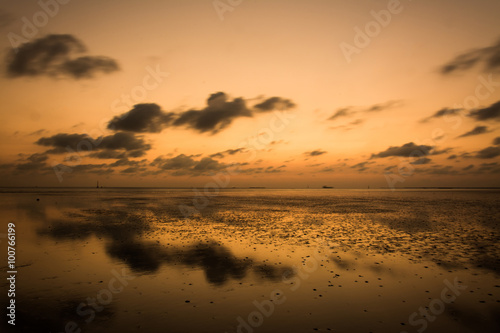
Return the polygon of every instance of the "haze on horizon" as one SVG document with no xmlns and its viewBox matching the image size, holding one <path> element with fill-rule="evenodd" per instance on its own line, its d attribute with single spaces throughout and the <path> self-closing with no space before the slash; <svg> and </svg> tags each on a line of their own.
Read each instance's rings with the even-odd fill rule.
<svg viewBox="0 0 500 333">
<path fill-rule="evenodd" d="M 119 2 L 45 0 L 27 3 L 4 1 L 0 7 L 1 60 L 0 95 L 3 103 L 0 115 L 0 186 L 95 186 L 97 180 L 105 186 L 135 186 L 178 187 L 202 186 L 215 181 L 226 187 L 262 186 L 284 188 L 334 186 L 338 188 L 356 188 L 396 186 L 500 186 L 500 31 L 497 24 L 500 2 L 492 0 L 466 1 L 401 0 L 373 1 L 235 1 L 182 1 L 128 0 Z"/>
</svg>

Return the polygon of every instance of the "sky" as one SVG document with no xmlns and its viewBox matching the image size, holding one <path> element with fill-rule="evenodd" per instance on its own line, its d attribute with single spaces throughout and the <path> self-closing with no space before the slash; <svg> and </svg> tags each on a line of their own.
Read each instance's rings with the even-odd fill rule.
<svg viewBox="0 0 500 333">
<path fill-rule="evenodd" d="M 125 0 L 121 1 L 44 0 L 28 2 L 0 1 L 0 177 L 0 186 L 95 186 L 97 180 L 103 186 L 197 187 L 211 192 L 230 187 L 317 188 L 325 185 L 340 188 L 439 186 L 500 186 L 500 31 L 497 24 L 500 2 L 493 0 L 310 1 L 286 0 Z"/>
</svg>

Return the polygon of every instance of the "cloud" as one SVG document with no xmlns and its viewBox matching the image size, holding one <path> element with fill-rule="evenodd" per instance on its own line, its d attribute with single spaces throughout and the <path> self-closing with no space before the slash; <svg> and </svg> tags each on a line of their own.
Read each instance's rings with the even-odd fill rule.
<svg viewBox="0 0 500 333">
<path fill-rule="evenodd" d="M 168 127 L 184 127 L 195 130 L 201 133 L 208 132 L 215 134 L 229 126 L 235 119 L 243 117 L 253 117 L 255 113 L 267 112 L 277 109 L 288 109 L 296 106 L 292 101 L 278 97 L 272 97 L 255 106 L 255 110 L 247 107 L 246 102 L 243 98 L 235 98 L 232 100 L 223 92 L 217 92 L 209 96 L 206 107 L 202 109 L 198 110 L 193 109 L 178 113 L 168 112 L 163 112 L 157 104 L 141 104 L 135 105 L 133 109 L 124 114 L 114 117 L 108 124 L 108 128 L 114 130 L 122 130 L 134 132 L 144 132 L 157 133 Z"/>
<path fill-rule="evenodd" d="M 341 129 L 345 131 L 348 131 L 353 129 L 358 125 L 362 124 L 366 121 L 362 119 L 357 119 L 355 120 L 354 120 L 345 125 L 341 125 L 332 127 L 329 128 L 332 130 Z"/>
<path fill-rule="evenodd" d="M 201 110 L 192 110 L 186 111 L 178 115 L 177 119 L 173 123 L 174 126 L 184 126 L 198 131 L 202 133 L 208 131 L 215 134 L 229 125 L 235 118 L 244 117 L 252 117 L 252 113 L 250 109 L 247 108 L 245 101 L 241 98 L 235 98 L 234 100 L 230 101 L 225 93 L 219 92 L 211 95 L 207 100 L 207 107 Z"/>
<path fill-rule="evenodd" d="M 387 102 L 373 105 L 361 111 L 364 112 L 378 112 L 382 111 L 395 107 L 400 106 L 402 105 L 402 101 L 398 100 L 392 100 Z"/>
<path fill-rule="evenodd" d="M 237 171 L 240 174 L 252 174 L 273 173 L 279 173 L 284 172 L 283 168 L 286 168 L 286 165 L 282 165 L 277 167 L 272 166 L 264 167 L 250 168 L 242 169 L 238 168 Z M 240 166 L 244 164 L 239 164 L 236 166 Z"/>
<path fill-rule="evenodd" d="M 354 165 L 350 166 L 350 168 L 357 169 L 359 169 L 356 171 L 362 172 L 368 169 L 370 167 L 366 166 L 369 164 L 373 164 L 375 162 L 366 161 L 365 162 L 361 162 Z"/>
<path fill-rule="evenodd" d="M 449 158 L 446 158 L 452 160 L 457 158 L 457 155 L 453 154 L 447 157 Z"/>
<path fill-rule="evenodd" d="M 26 160 L 26 162 L 17 164 L 15 167 L 17 171 L 27 171 L 38 170 L 43 168 L 46 167 L 46 161 L 48 160 L 48 156 L 44 153 L 36 153 L 29 156 Z"/>
<path fill-rule="evenodd" d="M 500 172 L 500 168 L 498 168 L 498 162 L 494 162 L 492 163 L 482 163 L 477 171 L 477 173 L 483 173 L 485 172 L 496 173 Z"/>
<path fill-rule="evenodd" d="M 438 155 L 445 154 L 452 151 L 454 149 L 452 148 L 444 148 L 440 150 L 436 149 L 435 149 L 430 152 L 430 155 Z"/>
<path fill-rule="evenodd" d="M 279 97 L 272 97 L 267 99 L 261 103 L 254 105 L 254 108 L 258 110 L 264 111 L 279 110 L 285 110 L 293 108 L 296 106 L 290 99 L 286 99 Z"/>
<path fill-rule="evenodd" d="M 310 152 L 306 152 L 303 154 L 309 157 L 313 157 L 322 155 L 328 153 L 325 151 L 323 151 L 319 149 L 318 150 L 308 151 Z"/>
<path fill-rule="evenodd" d="M 195 165 L 196 161 L 191 156 L 187 156 L 183 154 L 181 154 L 173 158 L 165 159 L 160 156 L 155 159 L 150 165 L 156 166 L 164 170 L 170 170 L 187 169 Z"/>
<path fill-rule="evenodd" d="M 435 118 L 440 118 L 449 115 L 454 115 L 464 110 L 462 109 L 456 109 L 446 108 L 442 108 L 433 114 L 433 115 L 423 119 L 419 122 L 424 123 Z"/>
<path fill-rule="evenodd" d="M 357 112 L 353 111 L 352 111 L 350 107 L 346 107 L 344 108 L 339 109 L 327 120 L 334 120 L 341 117 L 347 117 L 352 115 Z"/>
<path fill-rule="evenodd" d="M 194 166 L 193 170 L 201 172 L 210 171 L 216 171 L 221 169 L 224 168 L 224 165 L 213 159 L 209 157 L 204 157 Z"/>
<path fill-rule="evenodd" d="M 146 162 L 146 160 L 138 161 L 132 161 L 125 157 L 125 158 L 118 159 L 118 160 L 111 164 L 108 165 L 112 167 L 129 166 L 135 166 L 144 165 L 144 162 Z"/>
<path fill-rule="evenodd" d="M 399 147 L 397 146 L 392 146 L 383 151 L 376 154 L 372 154 L 371 158 L 382 158 L 394 156 L 409 157 L 417 157 L 421 155 L 428 155 L 435 147 L 424 145 L 419 146 L 412 142 L 403 145 Z"/>
<path fill-rule="evenodd" d="M 170 174 L 174 176 L 191 175 L 195 176 L 213 173 L 223 170 L 229 167 L 231 165 L 222 163 L 209 157 L 205 157 L 199 160 L 194 160 L 195 155 L 188 156 L 184 154 L 181 154 L 172 158 L 165 158 L 162 156 L 157 157 L 150 165 L 155 166 L 161 170 L 174 171 Z"/>
<path fill-rule="evenodd" d="M 101 56 L 84 56 L 72 60 L 68 60 L 61 65 L 61 72 L 66 73 L 76 79 L 85 78 L 90 78 L 94 77 L 96 73 L 100 72 L 105 73 L 110 73 L 119 70 L 119 67 L 115 60 L 107 57 Z"/>
<path fill-rule="evenodd" d="M 432 160 L 428 158 L 424 157 L 422 157 L 414 161 L 410 162 L 410 164 L 415 165 L 421 165 L 430 163 Z"/>
<path fill-rule="evenodd" d="M 500 69 L 500 40 L 493 45 L 482 48 L 474 49 L 460 54 L 450 61 L 443 65 L 440 69 L 441 74 L 446 75 L 456 72 L 462 72 L 470 69 L 476 65 L 482 62 L 483 71 L 494 71 Z"/>
<path fill-rule="evenodd" d="M 478 135 L 490 132 L 487 126 L 476 126 L 475 128 L 470 131 L 463 134 L 457 137 L 458 138 L 472 136 Z"/>
<path fill-rule="evenodd" d="M 455 171 L 452 166 L 445 166 L 437 165 L 430 168 L 426 168 L 426 169 L 421 168 L 415 169 L 415 172 L 428 174 L 437 175 L 455 175 L 459 172 Z"/>
<path fill-rule="evenodd" d="M 480 109 L 476 110 L 472 110 L 469 114 L 469 116 L 479 121 L 486 121 L 492 119 L 497 120 L 495 121 L 500 121 L 500 101 L 497 102 L 485 108 Z"/>
<path fill-rule="evenodd" d="M 28 134 L 28 136 L 37 136 L 41 135 L 46 132 L 48 132 L 44 129 L 39 129 L 41 130 L 38 130 Z"/>
<path fill-rule="evenodd" d="M 326 120 L 335 120 L 339 118 L 346 117 L 350 117 L 356 114 L 363 113 L 368 113 L 379 112 L 395 107 L 402 105 L 402 101 L 398 100 L 393 100 L 383 103 L 375 104 L 365 108 L 358 108 L 356 109 L 352 107 L 344 107 L 339 109 L 330 117 Z"/>
<path fill-rule="evenodd" d="M 100 73 L 111 73 L 119 70 L 119 65 L 115 60 L 108 57 L 100 56 L 86 56 L 74 57 L 75 54 L 83 54 L 86 50 L 85 46 L 76 38 L 70 34 L 60 35 L 52 34 L 21 45 L 18 49 L 13 49 L 9 51 L 6 59 L 8 76 L 13 78 L 26 76 L 31 77 L 44 75 L 51 77 L 69 77 L 74 79 L 91 78 Z"/>
<path fill-rule="evenodd" d="M 500 145 L 500 137 L 496 137 L 493 141 L 493 144 L 496 145 Z"/>
<path fill-rule="evenodd" d="M 35 142 L 36 144 L 49 147 L 54 147 L 55 149 L 49 151 L 49 153 L 63 153 L 67 152 L 66 148 L 68 147 L 74 151 L 79 143 L 84 141 L 87 142 L 90 137 L 85 134 L 71 134 L 61 133 L 50 137 L 45 137 L 41 138 Z"/>
<path fill-rule="evenodd" d="M 45 153 L 59 154 L 76 151 L 80 152 L 83 151 L 87 152 L 96 151 L 105 151 L 101 154 L 92 153 L 88 156 L 100 158 L 122 158 L 126 156 L 133 157 L 139 157 L 144 155 L 147 150 L 151 149 L 150 145 L 145 143 L 144 139 L 133 134 L 125 132 L 117 132 L 115 134 L 94 139 L 85 134 L 70 134 L 62 133 L 49 137 L 44 137 L 35 142 L 38 145 L 54 148 Z M 116 151 L 120 151 L 122 154 L 116 154 Z"/>
<path fill-rule="evenodd" d="M 171 122 L 173 117 L 173 113 L 164 113 L 157 104 L 151 103 L 149 104 L 138 104 L 133 107 L 133 109 L 119 116 L 115 116 L 108 124 L 108 129 L 115 130 L 129 131 L 133 132 L 144 133 L 144 132 L 155 133 L 161 132 L 161 130 Z"/>
<path fill-rule="evenodd" d="M 494 158 L 498 156 L 500 156 L 500 147 L 496 146 L 491 146 L 477 152 L 475 156 L 475 157 L 483 159 L 489 159 Z"/>
<path fill-rule="evenodd" d="M 78 164 L 80 165 L 72 166 L 71 169 L 71 173 L 93 173 L 102 175 L 103 174 L 108 174 L 113 173 L 113 169 L 109 168 L 107 164 Z"/>
<path fill-rule="evenodd" d="M 126 157 L 126 153 L 120 151 L 108 150 L 102 150 L 104 151 L 100 151 L 89 154 L 88 156 L 93 158 L 104 159 L 121 159 Z"/>
<path fill-rule="evenodd" d="M 230 155 L 234 155 L 242 152 L 246 150 L 243 148 L 238 148 L 236 149 L 230 149 L 220 152 L 215 153 L 210 155 L 209 157 L 216 158 L 222 158 L 225 156 Z"/>
<path fill-rule="evenodd" d="M 472 165 L 468 165 L 468 166 L 463 168 L 462 170 L 465 171 L 472 170 L 470 169 L 474 168 L 474 165 L 470 164 Z"/>
</svg>

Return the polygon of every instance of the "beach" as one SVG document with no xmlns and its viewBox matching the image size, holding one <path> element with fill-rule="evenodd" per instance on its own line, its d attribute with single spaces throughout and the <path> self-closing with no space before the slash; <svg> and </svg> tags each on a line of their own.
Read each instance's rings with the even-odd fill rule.
<svg viewBox="0 0 500 333">
<path fill-rule="evenodd" d="M 305 189 L 299 190 L 229 189 L 201 196 L 189 189 L 52 188 L 14 189 L 5 188 L 0 191 L 2 248 L 6 247 L 8 223 L 14 223 L 16 239 L 15 332 L 212 332 L 498 332 L 500 308 L 500 198 L 498 190 L 376 190 Z M 8 272 L 7 255 L 2 255 L 0 263 L 2 271 Z M 2 280 L 1 293 L 6 295 L 10 286 L 8 280 Z M 12 326 L 3 320 L 4 329 L 14 331 Z"/>
</svg>

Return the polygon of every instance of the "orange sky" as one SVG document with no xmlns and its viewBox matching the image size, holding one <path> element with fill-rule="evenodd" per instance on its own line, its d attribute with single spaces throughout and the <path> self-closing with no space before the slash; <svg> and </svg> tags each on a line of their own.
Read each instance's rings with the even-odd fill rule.
<svg viewBox="0 0 500 333">
<path fill-rule="evenodd" d="M 499 1 L 314 1 L 198 1 L 86 1 L 48 0 L 40 3 L 3 2 L 0 10 L 2 59 L 0 133 L 2 145 L 0 156 L 1 186 L 93 186 L 98 179 L 104 186 L 205 186 L 218 177 L 229 177 L 217 186 L 318 187 L 325 185 L 350 188 L 401 186 L 500 186 L 500 145 L 499 141 L 500 101 L 500 32 L 498 24 Z"/>
</svg>

